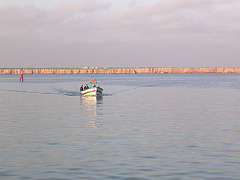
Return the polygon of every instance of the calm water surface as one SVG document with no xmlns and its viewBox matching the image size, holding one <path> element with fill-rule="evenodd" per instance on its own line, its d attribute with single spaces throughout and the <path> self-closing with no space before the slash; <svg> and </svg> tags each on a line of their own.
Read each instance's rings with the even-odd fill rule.
<svg viewBox="0 0 240 180">
<path fill-rule="evenodd" d="M 91 75 L 24 75 L 24 82 L 18 82 L 18 75 L 0 75 L 0 179 L 36 179 L 40 180 L 51 179 L 240 179 L 240 74 L 176 74 L 136 75 L 96 75 L 100 86 L 105 90 L 103 96 L 97 99 L 92 97 L 88 98 L 80 96 L 79 87 L 90 79 Z"/>
</svg>

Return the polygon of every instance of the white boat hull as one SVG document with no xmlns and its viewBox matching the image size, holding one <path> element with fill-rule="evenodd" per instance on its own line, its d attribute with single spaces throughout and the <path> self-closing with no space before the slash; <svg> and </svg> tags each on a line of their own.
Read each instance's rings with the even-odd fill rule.
<svg viewBox="0 0 240 180">
<path fill-rule="evenodd" d="M 102 95 L 102 93 L 103 89 L 99 87 L 94 87 L 96 88 L 92 88 L 81 91 L 81 94 L 85 96 L 95 96 Z"/>
</svg>

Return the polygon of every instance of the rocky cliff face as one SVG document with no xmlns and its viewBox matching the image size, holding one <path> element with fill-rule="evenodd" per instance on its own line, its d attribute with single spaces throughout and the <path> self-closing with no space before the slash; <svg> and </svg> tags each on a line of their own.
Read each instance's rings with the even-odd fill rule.
<svg viewBox="0 0 240 180">
<path fill-rule="evenodd" d="M 152 74 L 171 73 L 240 73 L 240 68 L 23 68 L 23 74 Z M 20 74 L 21 69 L 19 68 L 1 68 L 0 70 L 0 74 Z"/>
</svg>

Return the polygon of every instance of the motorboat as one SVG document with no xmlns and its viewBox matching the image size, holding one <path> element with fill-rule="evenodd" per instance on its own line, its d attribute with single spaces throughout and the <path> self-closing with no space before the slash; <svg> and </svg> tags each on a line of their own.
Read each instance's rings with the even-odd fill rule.
<svg viewBox="0 0 240 180">
<path fill-rule="evenodd" d="M 97 96 L 102 95 L 103 90 L 99 85 L 98 87 L 97 82 L 95 78 L 94 79 L 94 75 L 90 81 L 90 84 L 89 88 L 87 84 L 84 88 L 83 85 L 80 89 L 81 94 L 84 96 Z"/>
</svg>

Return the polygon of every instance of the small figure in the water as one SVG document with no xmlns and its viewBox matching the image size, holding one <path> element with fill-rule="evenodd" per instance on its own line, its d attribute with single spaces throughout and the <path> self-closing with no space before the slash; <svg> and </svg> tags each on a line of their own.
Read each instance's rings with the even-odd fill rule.
<svg viewBox="0 0 240 180">
<path fill-rule="evenodd" d="M 23 81 L 23 69 L 20 69 L 19 81 Z"/>
</svg>

